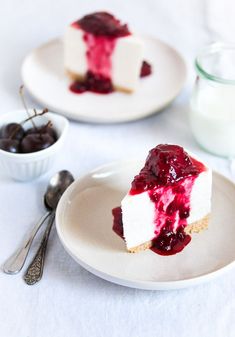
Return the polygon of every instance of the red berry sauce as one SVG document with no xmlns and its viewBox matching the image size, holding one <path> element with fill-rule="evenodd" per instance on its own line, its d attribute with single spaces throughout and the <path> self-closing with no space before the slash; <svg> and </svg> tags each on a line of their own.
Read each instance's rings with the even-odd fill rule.
<svg viewBox="0 0 235 337">
<path fill-rule="evenodd" d="M 156 253 L 163 255 L 173 255 L 183 250 L 185 246 L 189 243 L 191 239 L 190 235 L 186 234 L 184 229 L 187 225 L 187 219 L 190 214 L 190 198 L 193 185 L 197 176 L 206 169 L 204 165 L 188 155 L 181 146 L 173 145 L 161 144 L 150 151 L 144 167 L 137 176 L 133 180 L 131 189 L 129 193 L 135 195 L 140 193 L 147 192 L 150 198 L 155 204 L 155 233 L 156 237 L 152 240 L 153 245 L 151 249 Z M 122 224 L 121 219 L 121 212 L 113 211 L 114 219 L 113 231 L 121 233 Z"/>
<path fill-rule="evenodd" d="M 160 144 L 151 150 L 150 151 L 148 156 L 144 167 L 137 176 L 133 180 L 130 193 L 135 194 L 141 193 L 147 190 L 162 186 L 173 186 L 179 181 L 187 177 L 192 176 L 197 177 L 202 171 L 206 170 L 204 165 L 188 155 L 183 148 L 177 145 Z"/>
<path fill-rule="evenodd" d="M 111 71 L 112 67 L 111 60 L 111 56 L 113 52 L 116 43 L 116 39 L 111 37 L 107 38 L 106 36 L 96 36 L 85 32 L 84 36 L 84 40 L 87 46 L 87 52 L 86 54 L 87 58 L 88 68 L 90 72 L 96 75 L 102 76 L 103 78 L 110 79 L 111 77 Z"/>
<path fill-rule="evenodd" d="M 83 18 L 71 24 L 73 27 L 84 30 L 84 38 L 87 48 L 86 56 L 87 56 L 88 71 L 84 81 L 76 81 L 71 84 L 69 88 L 73 93 L 80 94 L 89 91 L 102 94 L 107 94 L 113 92 L 113 88 L 111 78 L 112 68 L 111 57 L 115 47 L 118 38 L 127 36 L 131 34 L 126 24 L 122 24 L 112 15 L 106 12 L 98 12 L 84 16 Z M 141 72 L 141 77 L 149 75 L 151 72 L 151 67 L 144 61 Z"/>
<path fill-rule="evenodd" d="M 122 210 L 121 207 L 117 207 L 113 209 L 112 212 L 114 218 L 113 225 L 113 231 L 122 238 L 124 239 L 123 232 L 122 214 Z"/>
<path fill-rule="evenodd" d="M 105 78 L 100 75 L 94 75 L 93 73 L 89 72 L 88 71 L 85 81 L 76 81 L 71 84 L 69 88 L 73 93 L 80 94 L 88 91 L 101 94 L 108 94 L 112 92 L 113 92 L 113 88 L 111 80 L 107 78 Z"/>
<path fill-rule="evenodd" d="M 141 68 L 140 75 L 141 79 L 142 77 L 146 77 L 152 74 L 152 68 L 150 64 L 146 61 L 143 61 Z"/>
<path fill-rule="evenodd" d="M 130 32 L 127 25 L 125 23 L 124 25 L 117 19 L 112 15 L 106 12 L 96 12 L 85 16 L 71 25 L 76 26 L 80 28 L 84 31 L 88 33 L 90 33 L 96 36 L 103 36 L 114 38 L 126 36 L 130 34 Z"/>
</svg>

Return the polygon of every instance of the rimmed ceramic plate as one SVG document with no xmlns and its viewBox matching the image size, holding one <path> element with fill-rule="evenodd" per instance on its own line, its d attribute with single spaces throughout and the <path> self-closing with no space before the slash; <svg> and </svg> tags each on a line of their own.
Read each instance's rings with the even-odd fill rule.
<svg viewBox="0 0 235 337">
<path fill-rule="evenodd" d="M 209 280 L 223 273 L 234 265 L 235 255 L 234 243 L 235 235 L 235 209 L 234 205 L 235 195 L 235 185 L 218 173 L 213 173 L 213 184 L 212 215 L 208 230 L 198 234 L 194 234 L 191 242 L 181 253 L 171 256 L 160 256 L 149 250 L 139 253 L 131 254 L 126 251 L 124 242 L 112 230 L 112 220 L 111 209 L 120 205 L 121 199 L 129 188 L 132 179 L 142 166 L 141 162 L 130 161 L 115 163 L 101 167 L 73 183 L 63 196 L 58 206 L 56 217 L 57 232 L 62 243 L 69 254 L 80 264 L 89 271 L 98 276 L 109 281 L 122 285 L 141 289 L 158 290 L 176 289 L 195 285 Z"/>
<path fill-rule="evenodd" d="M 22 66 L 22 78 L 25 85 L 29 91 L 42 105 L 47 107 L 51 110 L 62 114 L 71 119 L 90 122 L 109 123 L 125 122 L 145 117 L 160 110 L 169 104 L 179 93 L 184 83 L 186 75 L 186 67 L 184 61 L 177 51 L 160 40 L 148 37 L 144 37 L 145 49 L 145 59 L 149 61 L 153 67 L 153 74 L 147 78 L 140 79 L 140 84 L 137 91 L 132 94 L 128 94 L 116 92 L 108 95 L 103 95 L 91 93 L 75 94 L 68 90 L 69 85 L 69 81 L 66 77 L 63 65 L 63 49 L 62 40 L 58 39 L 51 41 L 32 51 L 25 59 Z"/>
</svg>

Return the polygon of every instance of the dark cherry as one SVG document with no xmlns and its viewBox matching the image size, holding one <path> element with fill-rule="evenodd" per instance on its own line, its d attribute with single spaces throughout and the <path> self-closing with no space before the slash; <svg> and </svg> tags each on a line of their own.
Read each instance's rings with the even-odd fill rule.
<svg viewBox="0 0 235 337">
<path fill-rule="evenodd" d="M 42 126 L 37 128 L 36 130 L 36 128 L 32 128 L 28 129 L 25 133 L 26 135 L 30 134 L 41 133 L 46 133 L 48 134 L 56 141 L 58 138 L 57 134 L 54 128 L 50 126 L 46 125 L 42 125 Z"/>
<path fill-rule="evenodd" d="M 0 134 L 0 138 L 6 139 L 9 138 L 13 139 L 20 140 L 23 138 L 24 134 L 24 130 L 21 124 L 15 123 L 11 123 L 4 125 L 1 129 Z"/>
<path fill-rule="evenodd" d="M 48 134 L 53 138 L 54 138 L 55 142 L 58 138 L 58 136 L 56 130 L 51 126 L 45 125 L 40 128 L 38 129 L 40 129 L 39 132 L 47 133 Z"/>
<path fill-rule="evenodd" d="M 81 27 L 85 32 L 90 33 L 97 36 L 117 37 L 121 37 L 126 36 L 130 34 L 128 27 L 126 24 L 121 24 L 119 20 L 117 19 L 112 15 L 106 12 L 96 12 L 85 16 L 81 19 L 73 24 L 75 26 Z"/>
<path fill-rule="evenodd" d="M 108 94 L 113 92 L 114 90 L 111 79 L 102 77 L 102 76 L 95 74 L 95 76 L 92 72 L 88 71 L 86 75 L 85 80 L 81 81 L 75 81 L 70 85 L 69 90 L 74 93 L 79 94 L 90 91 L 91 92 L 102 94 Z M 142 68 L 141 67 L 140 77 L 144 77 L 149 76 L 152 72 L 151 65 L 149 64 L 145 61 L 143 61 Z"/>
<path fill-rule="evenodd" d="M 146 77 L 150 75 L 151 75 L 152 71 L 152 67 L 151 66 L 147 61 L 143 61 L 140 74 L 140 77 Z"/>
<path fill-rule="evenodd" d="M 50 134 L 46 133 L 33 133 L 26 135 L 23 139 L 21 143 L 20 149 L 22 153 L 27 153 L 36 152 L 47 148 L 56 142 L 55 141 L 54 139 Z"/>
<path fill-rule="evenodd" d="M 17 153 L 19 152 L 19 148 L 20 142 L 18 140 L 14 139 L 6 138 L 2 138 L 4 139 L 0 139 L 0 149 L 4 150 L 5 151 L 13 153 Z"/>
</svg>

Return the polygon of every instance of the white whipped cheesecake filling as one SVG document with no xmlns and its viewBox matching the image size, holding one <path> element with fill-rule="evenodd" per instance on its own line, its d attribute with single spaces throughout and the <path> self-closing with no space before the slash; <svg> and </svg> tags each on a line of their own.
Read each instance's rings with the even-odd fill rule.
<svg viewBox="0 0 235 337">
<path fill-rule="evenodd" d="M 155 214 L 155 204 L 151 200 L 147 191 L 139 194 L 133 195 L 127 194 L 121 202 L 122 213 L 123 231 L 125 241 L 128 249 L 135 247 L 141 244 L 150 240 L 154 237 L 155 224 L 154 220 Z"/>
<path fill-rule="evenodd" d="M 82 77 L 84 77 L 88 69 L 87 64 L 86 50 L 87 48 L 86 44 L 83 38 L 84 32 L 80 29 L 75 28 L 71 26 L 70 26 L 65 29 L 67 30 L 66 31 L 64 37 L 64 63 L 65 69 L 69 71 Z"/>
<path fill-rule="evenodd" d="M 141 40 L 135 36 L 131 35 L 123 37 L 116 38 L 115 47 L 110 57 L 111 59 L 111 80 L 114 86 L 118 89 L 132 91 L 136 89 L 139 79 L 141 67 L 143 59 L 143 45 Z M 87 53 L 87 45 L 84 39 L 84 31 L 76 27 L 70 26 L 66 28 L 64 39 L 64 65 L 65 69 L 79 77 L 84 77 L 88 70 L 88 65 L 86 53 Z"/>
<path fill-rule="evenodd" d="M 112 68 L 112 82 L 114 87 L 128 90 L 132 91 L 136 89 L 139 81 L 141 67 L 143 59 L 143 47 L 142 43 L 140 39 L 132 35 L 124 37 L 118 39 L 113 53 L 111 58 Z"/>
<path fill-rule="evenodd" d="M 189 224 L 193 223 L 201 219 L 210 213 L 211 207 L 211 200 L 212 178 L 212 173 L 211 169 L 207 169 L 207 171 L 201 173 L 195 181 L 192 190 L 191 194 L 190 207 L 190 215 L 187 220 Z"/>
<path fill-rule="evenodd" d="M 121 202 L 123 227 L 126 244 L 128 249 L 130 249 L 138 246 L 153 239 L 164 225 L 164 219 L 158 219 L 159 227 L 161 228 L 156 228 L 156 223 L 155 221 L 156 215 L 155 203 L 150 198 L 148 191 L 134 195 L 127 194 Z M 211 196 L 212 174 L 211 170 L 208 167 L 207 170 L 200 173 L 198 177 L 195 178 L 190 197 L 190 214 L 187 219 L 187 223 L 190 224 L 200 220 L 210 213 L 211 205 Z M 164 208 L 166 208 L 172 201 L 174 197 L 168 190 L 168 195 L 164 195 Z M 176 218 L 175 229 L 177 228 L 177 216 Z"/>
</svg>

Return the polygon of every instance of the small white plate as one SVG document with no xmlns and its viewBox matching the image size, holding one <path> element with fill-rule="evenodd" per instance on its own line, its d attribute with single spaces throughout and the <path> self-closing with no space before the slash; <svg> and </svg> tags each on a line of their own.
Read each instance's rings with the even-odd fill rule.
<svg viewBox="0 0 235 337">
<path fill-rule="evenodd" d="M 183 288 L 207 281 L 219 275 L 234 266 L 235 254 L 234 244 L 235 234 L 235 209 L 234 205 L 235 195 L 235 185 L 224 177 L 217 173 L 213 173 L 213 183 L 212 216 L 208 230 L 198 234 L 194 234 L 190 243 L 181 253 L 171 256 L 160 256 L 149 250 L 140 253 L 132 254 L 127 252 L 123 240 L 112 231 L 112 208 L 120 205 L 120 201 L 129 188 L 134 175 L 138 173 L 139 169 L 143 166 L 141 162 L 129 161 L 110 164 L 99 168 L 72 184 L 62 197 L 58 206 L 56 216 L 56 226 L 59 237 L 67 252 L 81 265 L 89 271 L 98 276 L 109 281 L 122 285 L 136 288 L 152 290 L 162 290 Z"/>
<path fill-rule="evenodd" d="M 93 93 L 75 94 L 69 91 L 69 81 L 65 74 L 63 63 L 63 49 L 62 40 L 58 39 L 51 41 L 32 51 L 25 59 L 22 66 L 22 78 L 25 85 L 31 94 L 43 105 L 72 119 L 83 121 L 105 123 L 113 123 L 129 121 L 145 117 L 160 110 L 169 104 L 179 93 L 184 83 L 186 75 L 186 67 L 184 61 L 177 51 L 160 40 L 148 37 L 144 37 L 145 49 L 145 58 L 153 65 L 153 74 L 148 77 L 140 79 L 139 87 L 135 93 L 131 94 L 116 92 L 106 95 L 95 94 Z"/>
</svg>

